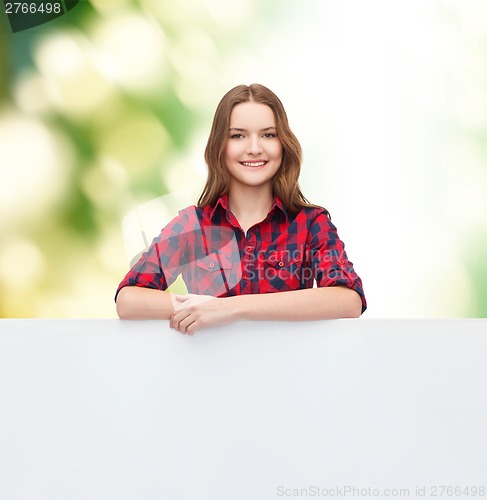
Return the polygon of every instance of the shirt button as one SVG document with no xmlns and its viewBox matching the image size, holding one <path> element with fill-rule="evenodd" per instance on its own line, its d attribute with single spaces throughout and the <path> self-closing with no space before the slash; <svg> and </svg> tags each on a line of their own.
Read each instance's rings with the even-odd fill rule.
<svg viewBox="0 0 487 500">
<path fill-rule="evenodd" d="M 284 262 L 280 261 L 278 264 L 279 267 L 283 267 L 284 266 Z"/>
<path fill-rule="evenodd" d="M 247 246 L 246 248 L 247 252 L 252 252 L 254 248 L 253 246 Z"/>
<path fill-rule="evenodd" d="M 213 262 L 209 264 L 210 269 L 211 268 L 214 268 L 214 263 Z"/>
<path fill-rule="evenodd" d="M 345 264 L 345 261 L 341 259 L 340 261 L 339 259 L 339 264 L 341 265 Z"/>
</svg>

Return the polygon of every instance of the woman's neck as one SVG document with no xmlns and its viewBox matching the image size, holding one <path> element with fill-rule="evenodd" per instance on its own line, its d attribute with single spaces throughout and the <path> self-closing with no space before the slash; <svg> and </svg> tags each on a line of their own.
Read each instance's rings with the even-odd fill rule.
<svg viewBox="0 0 487 500">
<path fill-rule="evenodd" d="M 242 227 L 251 225 L 261 221 L 267 216 L 272 206 L 274 198 L 270 187 L 264 186 L 260 189 L 255 187 L 247 188 L 231 188 L 229 192 L 229 209 L 235 216 L 240 223 Z"/>
</svg>

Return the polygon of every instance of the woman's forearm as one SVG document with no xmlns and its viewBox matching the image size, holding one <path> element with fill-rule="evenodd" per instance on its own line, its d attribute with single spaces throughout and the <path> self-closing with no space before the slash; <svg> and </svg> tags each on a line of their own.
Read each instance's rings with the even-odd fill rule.
<svg viewBox="0 0 487 500">
<path fill-rule="evenodd" d="M 292 291 L 263 294 L 253 294 L 230 297 L 226 300 L 231 301 L 231 307 L 234 312 L 235 319 L 258 320 L 274 320 L 297 321 L 314 320 L 338 318 L 356 318 L 361 315 L 362 303 L 359 294 L 353 290 L 342 286 L 324 287 Z"/>
<path fill-rule="evenodd" d="M 172 298 L 170 292 L 153 289 L 134 286 L 126 286 L 119 291 L 116 302 L 117 313 L 121 319 L 169 319 L 174 309 Z"/>
<path fill-rule="evenodd" d="M 275 293 L 242 295 L 221 299 L 225 304 L 224 308 L 233 320 L 243 319 L 252 320 L 273 320 L 296 321 L 360 317 L 362 304 L 360 296 L 353 290 L 340 286 L 336 286 Z M 117 297 L 117 313 L 121 319 L 169 319 L 175 308 L 171 292 L 164 291 L 134 286 L 128 286 L 121 289 Z"/>
</svg>

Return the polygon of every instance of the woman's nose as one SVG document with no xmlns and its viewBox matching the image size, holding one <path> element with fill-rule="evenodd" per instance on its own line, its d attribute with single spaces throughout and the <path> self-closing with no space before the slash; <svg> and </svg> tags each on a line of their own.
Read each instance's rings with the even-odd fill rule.
<svg viewBox="0 0 487 500">
<path fill-rule="evenodd" d="M 251 136 L 249 139 L 248 148 L 248 152 L 251 154 L 258 154 L 262 152 L 262 147 L 258 136 Z"/>
</svg>

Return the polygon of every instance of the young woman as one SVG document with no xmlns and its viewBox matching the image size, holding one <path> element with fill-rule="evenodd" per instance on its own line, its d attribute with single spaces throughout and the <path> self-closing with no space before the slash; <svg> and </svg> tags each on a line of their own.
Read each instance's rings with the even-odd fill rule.
<svg viewBox="0 0 487 500">
<path fill-rule="evenodd" d="M 171 327 L 182 333 L 192 334 L 202 328 L 231 322 L 240 319 L 271 320 L 312 320 L 359 316 L 367 308 L 361 280 L 355 272 L 326 210 L 308 203 L 298 185 L 301 162 L 301 146 L 290 129 L 283 105 L 274 93 L 262 85 L 236 86 L 223 97 L 217 108 L 205 153 L 205 159 L 208 166 L 208 179 L 197 205 L 183 210 L 168 224 L 119 285 L 116 296 L 117 312 L 121 319 L 169 319 Z M 174 295 L 165 291 L 181 272 L 188 289 L 188 295 Z"/>
</svg>

